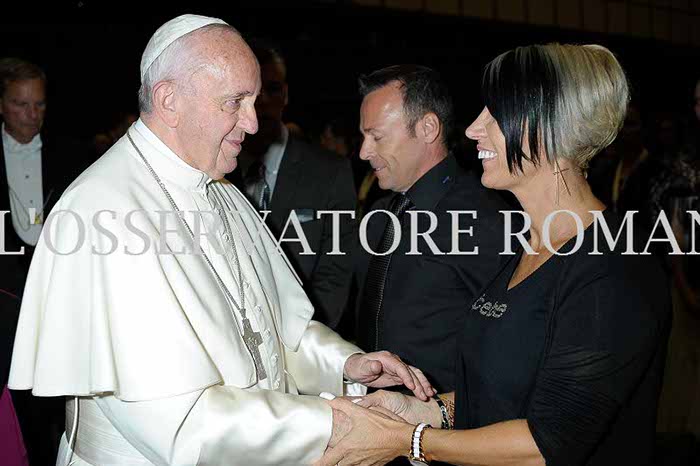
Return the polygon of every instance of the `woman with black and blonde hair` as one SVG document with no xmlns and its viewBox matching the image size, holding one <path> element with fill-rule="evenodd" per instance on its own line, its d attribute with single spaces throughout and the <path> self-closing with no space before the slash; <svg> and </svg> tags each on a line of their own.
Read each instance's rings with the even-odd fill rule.
<svg viewBox="0 0 700 466">
<path fill-rule="evenodd" d="M 486 67 L 482 90 L 486 107 L 466 131 L 466 136 L 476 141 L 483 168 L 482 183 L 489 188 L 511 191 L 521 203 L 530 230 L 518 249 L 474 303 L 465 305 L 467 317 L 459 342 L 456 391 L 426 403 L 401 394 L 381 391 L 363 398 L 357 405 L 341 399 L 329 402 L 336 412 L 351 417 L 353 430 L 331 446 L 319 464 L 362 465 L 383 464 L 397 456 L 407 456 L 416 464 L 434 460 L 459 465 L 651 465 L 656 412 L 669 324 L 669 301 L 664 272 L 653 256 L 626 253 L 640 249 L 634 237 L 621 233 L 611 245 L 623 222 L 592 194 L 584 173 L 591 158 L 615 139 L 625 116 L 630 93 L 625 75 L 614 55 L 604 47 L 550 44 L 521 47 L 500 55 Z"/>
</svg>

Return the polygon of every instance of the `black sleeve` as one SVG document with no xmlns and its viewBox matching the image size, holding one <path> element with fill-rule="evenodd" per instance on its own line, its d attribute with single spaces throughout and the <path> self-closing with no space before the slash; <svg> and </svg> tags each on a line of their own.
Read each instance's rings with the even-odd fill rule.
<svg viewBox="0 0 700 466">
<path fill-rule="evenodd" d="M 357 228 L 357 221 L 346 215 L 340 216 L 340 248 L 346 255 L 328 255 L 332 248 L 333 231 L 330 215 L 325 215 L 322 237 L 321 250 L 317 252 L 319 257 L 311 278 L 310 285 L 307 290 L 315 305 L 317 313 L 314 318 L 321 321 L 333 329 L 337 328 L 341 320 L 348 301 L 353 273 L 353 254 L 356 248 Z M 349 160 L 343 160 L 338 166 L 329 203 L 326 210 L 336 210 L 355 211 L 357 202 Z"/>
<path fill-rule="evenodd" d="M 609 429 L 621 407 L 629 398 L 648 370 L 660 338 L 659 310 L 654 308 L 656 300 L 650 299 L 645 290 L 658 288 L 654 283 L 642 282 L 635 283 L 616 273 L 610 274 L 603 271 L 593 276 L 582 273 L 567 274 L 567 286 L 560 286 L 552 320 L 549 324 L 549 344 L 528 405 L 526 418 L 533 437 L 548 466 L 572 466 L 584 464 Z"/>
</svg>

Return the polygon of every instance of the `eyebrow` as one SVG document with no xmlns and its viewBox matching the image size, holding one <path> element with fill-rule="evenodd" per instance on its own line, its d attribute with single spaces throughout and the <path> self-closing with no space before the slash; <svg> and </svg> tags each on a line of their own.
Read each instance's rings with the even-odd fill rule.
<svg viewBox="0 0 700 466">
<path fill-rule="evenodd" d="M 233 93 L 224 95 L 223 98 L 226 99 L 238 98 L 243 97 L 252 96 L 256 95 L 254 92 L 250 91 L 243 91 L 241 92 Z"/>
<path fill-rule="evenodd" d="M 380 132 L 377 128 L 371 127 L 367 127 L 365 128 L 359 127 L 360 132 L 364 134 L 365 133 L 375 133 Z"/>
<path fill-rule="evenodd" d="M 44 104 L 46 101 L 46 99 L 39 100 L 35 101 L 30 100 L 32 99 L 28 99 L 18 98 L 20 99 L 14 98 L 12 98 L 8 100 L 10 100 L 14 103 L 19 104 L 30 103 L 35 102 L 33 103 Z"/>
</svg>

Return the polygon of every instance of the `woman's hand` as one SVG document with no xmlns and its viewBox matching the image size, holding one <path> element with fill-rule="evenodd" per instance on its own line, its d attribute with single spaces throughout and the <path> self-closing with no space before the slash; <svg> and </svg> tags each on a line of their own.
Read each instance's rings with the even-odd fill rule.
<svg viewBox="0 0 700 466">
<path fill-rule="evenodd" d="M 423 422 L 427 423 L 438 429 L 442 423 L 442 414 L 436 401 L 432 399 L 425 402 L 410 396 L 395 392 L 380 390 L 364 397 L 356 404 L 363 407 L 372 409 L 383 408 L 399 416 L 407 422 L 414 425 Z"/>
<path fill-rule="evenodd" d="M 316 462 L 313 466 L 376 466 L 383 465 L 397 457 L 409 453 L 414 426 L 391 417 L 389 412 L 385 415 L 380 412 L 384 408 L 378 407 L 378 411 L 369 410 L 358 406 L 346 399 L 338 398 L 328 402 L 335 412 L 341 412 L 349 418 L 352 426 L 350 432 L 345 435 L 334 446 L 329 445 L 323 457 Z"/>
</svg>

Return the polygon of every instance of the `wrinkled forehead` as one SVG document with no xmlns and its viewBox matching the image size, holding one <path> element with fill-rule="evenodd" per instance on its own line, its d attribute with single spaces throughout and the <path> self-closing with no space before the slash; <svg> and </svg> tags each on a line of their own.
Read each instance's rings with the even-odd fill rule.
<svg viewBox="0 0 700 466">
<path fill-rule="evenodd" d="M 202 38 L 193 53 L 201 59 L 192 73 L 192 81 L 210 84 L 212 80 L 230 86 L 238 87 L 238 91 L 258 94 L 260 87 L 260 68 L 256 59 L 252 52 L 240 35 L 231 33 L 229 34 Z"/>
</svg>

